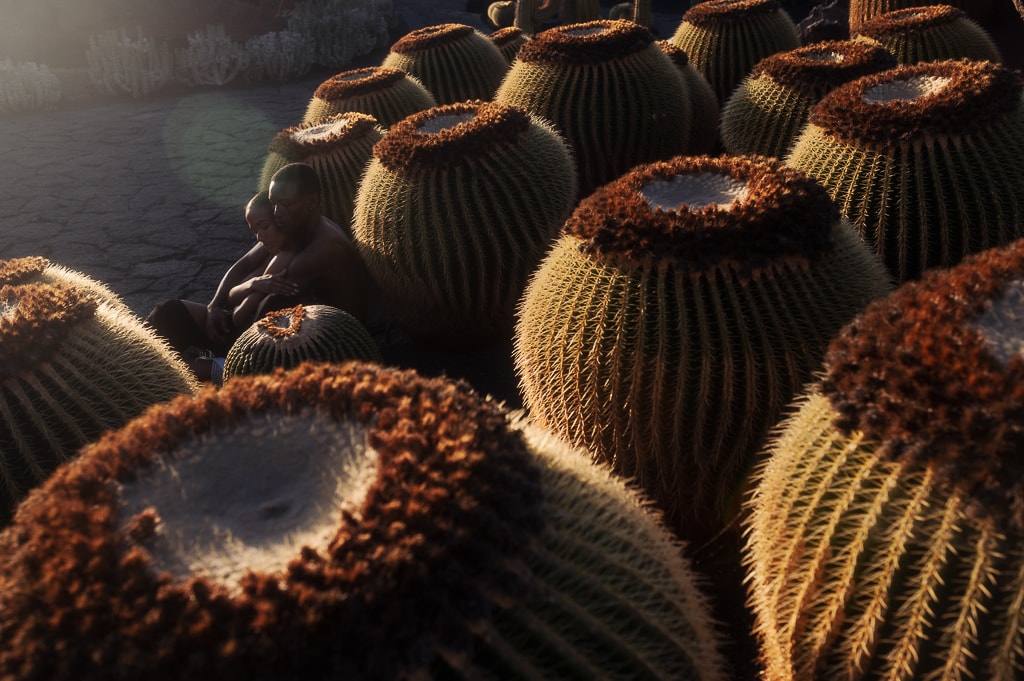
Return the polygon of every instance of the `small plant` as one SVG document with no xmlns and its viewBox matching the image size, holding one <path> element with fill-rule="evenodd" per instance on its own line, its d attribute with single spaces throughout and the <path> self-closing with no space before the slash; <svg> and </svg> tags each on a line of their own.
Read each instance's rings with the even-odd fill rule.
<svg viewBox="0 0 1024 681">
<path fill-rule="evenodd" d="M 9 60 L 0 60 L 0 113 L 5 112 L 51 108 L 61 99 L 60 82 L 48 67 L 31 62 L 15 63 Z"/>
<path fill-rule="evenodd" d="M 265 80 L 284 82 L 306 74 L 313 64 L 314 56 L 312 41 L 308 37 L 293 31 L 279 31 L 266 33 L 255 36 L 246 41 L 244 49 L 247 56 L 249 68 L 246 74 L 247 79 L 256 81 Z"/>
<path fill-rule="evenodd" d="M 228 83 L 247 70 L 249 62 L 249 55 L 242 45 L 232 40 L 226 33 L 223 25 L 206 25 L 204 30 L 193 32 L 187 36 L 188 47 L 176 50 L 176 68 L 179 80 L 188 85 L 209 85 L 220 86 Z"/>
<path fill-rule="evenodd" d="M 171 81 L 174 71 L 174 59 L 168 46 L 144 35 L 140 26 L 136 38 L 132 39 L 125 30 L 109 31 L 89 38 L 90 46 L 86 53 L 90 80 L 97 86 L 113 94 L 129 93 L 134 97 L 146 95 L 165 86 Z"/>
<path fill-rule="evenodd" d="M 307 36 L 312 40 L 315 62 L 329 68 L 341 68 L 349 64 L 355 57 L 367 54 L 378 47 L 387 45 L 389 40 L 389 24 L 394 11 L 390 0 L 306 0 L 293 10 L 287 22 L 288 30 Z"/>
</svg>

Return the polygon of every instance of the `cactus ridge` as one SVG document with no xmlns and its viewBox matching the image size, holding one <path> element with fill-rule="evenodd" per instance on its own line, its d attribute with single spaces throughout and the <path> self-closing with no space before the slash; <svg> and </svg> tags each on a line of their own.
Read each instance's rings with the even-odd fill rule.
<svg viewBox="0 0 1024 681">
<path fill-rule="evenodd" d="M 914 64 L 920 62 L 959 58 L 965 58 L 981 61 L 1001 62 L 1002 58 L 998 48 L 988 33 L 962 11 L 948 5 L 934 5 L 925 7 L 901 9 L 875 16 L 861 25 L 854 35 L 858 40 L 868 40 L 884 48 L 895 56 L 900 64 Z"/>
<path fill-rule="evenodd" d="M 425 338 L 438 334 L 455 337 L 452 342 L 473 345 L 485 339 L 510 335 L 514 307 L 530 273 L 570 212 L 577 188 L 569 148 L 549 124 L 520 110 L 497 103 L 464 103 L 426 111 L 396 125 L 377 146 L 374 154 L 385 154 L 388 162 L 375 155 L 361 182 L 354 213 L 353 234 L 364 260 L 389 303 L 406 324 Z M 416 131 L 415 121 L 429 122 L 436 114 L 443 122 L 449 114 L 468 115 L 477 115 L 431 135 Z"/>
<path fill-rule="evenodd" d="M 817 389 L 803 399 L 796 414 L 785 422 L 757 474 L 757 484 L 749 502 L 747 558 L 751 580 L 751 598 L 768 678 L 847 679 L 893 675 L 917 678 L 1018 678 L 1023 665 L 1024 619 L 1019 608 L 1024 602 L 1024 559 L 1018 533 L 970 510 L 970 502 L 949 482 L 940 465 L 920 467 L 882 455 L 883 442 L 862 432 L 840 433 L 833 425 L 839 414 Z"/>
<path fill-rule="evenodd" d="M 691 62 L 707 80 L 715 92 L 719 102 L 724 104 L 741 81 L 761 59 L 776 53 L 800 48 L 800 41 L 795 24 L 775 0 L 727 0 L 720 2 L 710 0 L 691 7 L 684 15 L 680 24 L 669 40 L 687 53 Z"/>
<path fill-rule="evenodd" d="M 640 496 L 618 479 L 530 425 L 510 424 L 495 403 L 480 399 L 464 384 L 361 364 L 306 365 L 270 376 L 237 378 L 194 399 L 168 402 L 93 445 L 25 505 L 16 531 L 0 535 L 0 674 L 17 670 L 21 679 L 99 679 L 115 670 L 125 678 L 215 677 L 224 679 L 351 676 L 361 678 L 554 678 L 577 674 L 614 678 L 725 679 L 719 645 L 701 589 L 674 539 L 659 525 Z M 327 550 L 303 548 L 281 574 L 249 570 L 234 593 L 207 576 L 178 577 L 155 570 L 151 544 L 162 530 L 159 505 L 134 513 L 124 490 L 180 459 L 232 447 L 253 447 L 252 437 L 274 438 L 275 422 L 315 420 L 321 431 L 335 423 L 365 434 L 365 445 L 352 436 L 338 447 L 374 449 L 377 471 L 357 508 L 336 515 L 337 531 Z M 53 604 L 52 617 L 43 615 L 39 602 Z M 25 579 L 30 563 L 37 576 Z"/>
<path fill-rule="evenodd" d="M 401 69 L 419 80 L 441 105 L 476 99 L 485 100 L 491 99 L 510 66 L 497 46 L 484 35 L 471 27 L 460 24 L 440 24 L 411 31 L 395 43 L 381 65 L 385 67 Z"/>
<path fill-rule="evenodd" d="M 515 26 L 508 26 L 494 31 L 487 36 L 499 49 L 505 58 L 507 62 L 511 63 L 517 56 L 520 49 L 527 40 L 527 36 L 522 30 Z"/>
<path fill-rule="evenodd" d="M 711 154 L 718 148 L 720 111 L 717 97 L 711 86 L 701 73 L 691 64 L 685 52 L 667 40 L 658 40 L 657 44 L 673 62 L 682 76 L 688 96 L 689 104 L 687 117 L 691 122 L 691 132 L 686 149 L 688 154 L 694 155 Z"/>
<path fill-rule="evenodd" d="M 302 123 L 314 123 L 340 113 L 359 112 L 374 116 L 385 129 L 411 114 L 437 105 L 435 98 L 419 80 L 399 69 L 378 66 L 348 71 L 337 74 L 319 86 L 307 106 Z"/>
<path fill-rule="evenodd" d="M 340 362 L 345 360 L 382 361 L 379 348 L 364 326 L 354 317 L 340 309 L 319 305 L 299 305 L 269 313 L 243 332 L 228 351 L 224 366 L 224 378 L 270 372 L 277 367 L 292 368 L 304 361 Z"/>
<path fill-rule="evenodd" d="M 495 101 L 517 106 L 552 122 L 572 147 L 579 179 L 579 196 L 587 196 L 598 187 L 615 179 L 637 165 L 687 152 L 692 130 L 690 97 L 678 71 L 664 51 L 649 43 L 643 50 L 594 64 L 576 65 L 570 59 L 560 62 L 529 62 L 520 53 L 495 96 Z M 646 30 L 626 22 L 599 21 L 587 25 L 600 32 L 585 37 L 596 45 L 587 52 L 597 54 L 597 46 L 605 35 L 626 30 L 632 35 Z M 553 28 L 538 34 L 526 44 L 533 49 L 544 50 L 544 44 L 556 40 L 559 34 Z"/>
<path fill-rule="evenodd" d="M 603 64 L 628 57 L 648 49 L 654 39 L 649 29 L 629 21 L 596 20 L 552 27 L 528 42 L 519 52 L 518 59 L 526 63 L 580 66 Z"/>
</svg>

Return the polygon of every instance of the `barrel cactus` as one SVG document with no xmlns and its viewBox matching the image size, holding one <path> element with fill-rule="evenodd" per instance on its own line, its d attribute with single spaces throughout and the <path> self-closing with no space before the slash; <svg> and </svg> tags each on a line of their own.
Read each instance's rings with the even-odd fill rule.
<svg viewBox="0 0 1024 681">
<path fill-rule="evenodd" d="M 420 81 L 400 69 L 372 66 L 342 72 L 331 77 L 318 86 L 306 109 L 302 123 L 313 123 L 340 113 L 357 112 L 373 116 L 385 129 L 408 115 L 437 105 L 435 98 Z"/>
<path fill-rule="evenodd" d="M 579 192 L 582 197 L 636 165 L 687 152 L 691 128 L 691 105 L 679 72 L 662 50 L 657 47 L 649 30 L 628 21 L 600 20 L 573 25 L 557 26 L 537 34 L 522 47 L 494 98 L 498 102 L 519 106 L 552 122 L 571 145 L 579 174 Z"/>
<path fill-rule="evenodd" d="M 109 679 L 386 679 L 409 678 L 481 679 L 640 678 L 724 680 L 722 658 L 700 586 L 682 552 L 635 491 L 564 444 L 510 421 L 495 402 L 481 399 L 466 384 L 353 362 L 342 365 L 304 365 L 268 376 L 236 377 L 220 388 L 158 407 L 87 449 L 26 502 L 14 525 L 0 539 L 0 677 L 47 681 Z"/>
<path fill-rule="evenodd" d="M 826 94 L 840 85 L 860 77 L 895 67 L 897 63 L 893 56 L 881 47 L 853 41 L 833 41 L 818 43 L 773 55 L 761 60 L 740 84 L 722 109 L 722 138 L 727 151 L 734 154 L 757 154 L 783 159 L 807 121 L 810 108 Z"/>
<path fill-rule="evenodd" d="M 398 122 L 374 148 L 374 155 L 359 187 L 353 219 L 353 237 L 373 278 L 396 317 L 421 342 L 453 350 L 473 350 L 511 337 L 515 305 L 529 276 L 572 209 L 576 188 L 573 166 L 567 145 L 548 123 L 516 107 L 493 102 L 471 101 L 429 109 Z"/>
<path fill-rule="evenodd" d="M 356 193 L 364 170 L 372 155 L 374 145 L 383 137 L 384 131 L 373 117 L 366 114 L 350 112 L 287 128 L 281 131 L 270 142 L 259 182 L 259 190 L 267 190 L 276 171 L 291 163 L 304 163 L 314 168 L 321 184 L 321 210 L 324 215 L 348 232 L 351 222 Z"/>
<path fill-rule="evenodd" d="M 74 456 L 80 447 L 93 440 L 106 430 L 119 427 L 151 405 L 199 388 L 186 366 L 136 317 L 119 306 L 104 302 L 86 288 L 41 281 L 0 286 L 0 526 L 7 525 L 17 504 L 32 489 L 48 477 L 58 465 Z"/>
<path fill-rule="evenodd" d="M 849 0 L 849 26 L 852 33 L 858 31 L 864 23 L 879 15 L 898 10 L 914 7 L 922 7 L 935 4 L 933 0 Z M 946 0 L 942 4 L 964 10 L 972 19 L 983 23 L 990 15 L 992 8 L 992 0 Z"/>
<path fill-rule="evenodd" d="M 787 402 L 811 378 L 832 335 L 872 299 L 888 291 L 884 269 L 838 212 L 824 190 L 810 179 L 767 158 L 680 157 L 640 167 L 582 200 L 530 282 L 521 302 L 515 340 L 515 359 L 525 405 L 534 420 L 636 480 L 664 510 L 668 523 L 687 539 L 704 540 L 731 520 L 737 494 L 756 453 Z"/>
<path fill-rule="evenodd" d="M 229 350 L 224 363 L 223 374 L 225 380 L 235 376 L 270 373 L 277 367 L 292 368 L 304 361 L 339 362 L 348 360 L 381 361 L 381 355 L 376 343 L 362 323 L 348 313 L 333 307 L 321 305 L 299 305 L 268 313 L 241 333 Z"/>
<path fill-rule="evenodd" d="M 393 44 L 381 66 L 399 69 L 417 78 L 431 92 L 438 104 L 448 104 L 473 99 L 490 100 L 506 74 L 509 64 L 496 45 L 479 31 L 467 25 L 449 23 L 423 27 L 409 32 Z"/>
<path fill-rule="evenodd" d="M 751 497 L 747 547 L 752 598 L 769 679 L 1020 679 L 1024 670 L 1024 476 L 1020 456 L 1024 426 L 1024 330 L 1024 241 L 969 257 L 952 269 L 931 271 L 874 304 L 845 328 L 827 352 L 822 382 L 811 388 L 773 441 Z"/>
<path fill-rule="evenodd" d="M 690 113 L 688 117 L 691 123 L 690 137 L 687 146 L 687 153 L 691 155 L 710 154 L 718 151 L 720 144 L 719 126 L 720 122 L 720 109 L 717 97 L 707 80 L 690 62 L 685 52 L 666 40 L 659 40 L 656 44 L 668 55 L 683 77 L 690 103 Z"/>
<path fill-rule="evenodd" d="M 514 60 L 520 48 L 527 41 L 527 36 L 518 28 L 514 26 L 508 26 L 490 33 L 488 37 L 499 49 L 509 64 Z"/>
<path fill-rule="evenodd" d="M 785 162 L 809 174 L 823 184 L 899 282 L 916 278 L 928 267 L 953 265 L 967 254 L 1005 244 L 1021 236 L 1024 225 L 1024 164 L 1024 103 L 1018 73 L 990 62 L 937 61 L 906 66 L 861 78 L 835 89 L 812 108 L 807 124 Z"/>
<path fill-rule="evenodd" d="M 681 22 L 669 40 L 687 54 L 691 62 L 708 79 L 720 103 L 726 102 L 736 87 L 760 60 L 775 53 L 795 49 L 801 45 L 794 22 L 776 0 L 706 0 L 689 8 L 684 14 Z"/>
<path fill-rule="evenodd" d="M 931 5 L 896 10 L 875 16 L 862 24 L 853 34 L 854 39 L 879 45 L 894 55 L 900 64 L 907 65 L 925 61 L 962 58 L 998 62 L 1002 60 L 1000 52 L 990 35 L 963 11 L 948 5 Z"/>
<path fill-rule="evenodd" d="M 57 283 L 84 289 L 102 301 L 126 313 L 130 311 L 123 299 L 105 284 L 80 272 L 55 263 L 42 256 L 27 256 L 0 261 L 0 286 L 33 283 Z"/>
</svg>

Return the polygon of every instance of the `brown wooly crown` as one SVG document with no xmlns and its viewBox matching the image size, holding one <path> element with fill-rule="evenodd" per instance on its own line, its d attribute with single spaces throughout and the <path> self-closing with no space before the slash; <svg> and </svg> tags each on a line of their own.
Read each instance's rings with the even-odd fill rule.
<svg viewBox="0 0 1024 681">
<path fill-rule="evenodd" d="M 839 87 L 824 97 L 810 112 L 809 121 L 832 135 L 847 142 L 885 148 L 918 139 L 926 135 L 962 134 L 987 127 L 993 122 L 1011 113 L 1020 106 L 1022 89 L 1020 77 L 1016 72 L 993 63 L 963 59 L 929 62 L 900 67 L 860 78 Z M 917 77 L 941 77 L 950 79 L 948 84 L 938 92 L 924 95 L 913 100 L 897 100 L 882 104 L 865 101 L 865 93 L 876 86 Z"/>
<path fill-rule="evenodd" d="M 530 116 L 520 108 L 493 102 L 470 101 L 438 106 L 411 115 L 393 125 L 388 132 L 374 147 L 374 155 L 387 168 L 394 171 L 439 170 L 448 169 L 482 156 L 491 156 L 496 150 L 514 147 L 531 125 Z M 433 133 L 420 132 L 419 128 L 432 119 L 447 116 L 456 116 L 473 113 L 473 118 Z"/>
<path fill-rule="evenodd" d="M 5 260 L 0 260 L 0 285 L 16 284 L 42 274 L 50 263 L 48 259 L 40 256 L 30 256 Z"/>
<path fill-rule="evenodd" d="M 596 20 L 587 22 L 554 27 L 541 32 L 525 43 L 517 55 L 517 59 L 525 63 L 558 64 L 582 66 L 605 63 L 641 52 L 649 47 L 655 40 L 649 30 L 630 21 L 618 20 Z"/>
<path fill-rule="evenodd" d="M 840 85 L 869 74 L 897 67 L 898 63 L 894 56 L 882 47 L 854 41 L 829 41 L 814 44 L 768 56 L 757 63 L 748 76 L 752 79 L 764 75 L 780 85 L 803 91 L 824 94 Z M 831 58 L 837 56 L 837 61 Z"/>
<path fill-rule="evenodd" d="M 509 26 L 494 31 L 487 36 L 496 46 L 501 47 L 518 39 L 523 36 L 522 30 L 514 26 Z"/>
<path fill-rule="evenodd" d="M 83 290 L 58 284 L 33 283 L 0 287 L 0 378 L 16 375 L 26 367 L 31 367 L 49 360 L 77 325 L 93 317 L 97 308 L 97 300 Z"/>
<path fill-rule="evenodd" d="M 689 58 L 685 50 L 675 45 L 667 39 L 656 41 L 657 45 L 663 50 L 677 68 L 684 69 L 689 63 Z"/>
<path fill-rule="evenodd" d="M 1024 279 L 1024 240 L 1004 249 L 992 249 L 967 259 L 953 269 L 927 271 L 920 281 L 906 284 L 887 298 L 873 303 L 832 342 L 826 356 L 822 390 L 837 413 L 836 426 L 844 432 L 862 431 L 867 437 L 881 442 L 882 456 L 914 464 L 931 464 L 974 498 L 977 510 L 1008 516 L 1014 527 L 1024 532 L 1024 360 L 1019 354 L 1004 364 L 989 348 L 983 334 L 972 324 L 1012 281 Z"/>
<path fill-rule="evenodd" d="M 781 7 L 777 0 L 707 0 L 689 8 L 683 15 L 682 20 L 692 25 L 704 28 L 711 28 L 745 21 L 753 14 L 770 14 L 780 11 Z"/>
<path fill-rule="evenodd" d="M 314 97 L 327 101 L 335 101 L 384 90 L 406 77 L 406 73 L 398 69 L 380 66 L 374 66 L 342 72 L 331 77 L 318 86 L 314 93 Z"/>
<path fill-rule="evenodd" d="M 630 263 L 642 267 L 665 265 L 696 275 L 728 263 L 742 276 L 749 276 L 788 258 L 808 262 L 832 250 L 831 230 L 840 218 L 838 209 L 822 186 L 798 171 L 763 156 L 679 157 L 639 167 L 584 199 L 563 227 L 566 233 L 581 240 L 580 251 L 598 260 Z M 683 206 L 675 210 L 651 209 L 640 190 L 652 181 L 705 172 L 725 175 L 746 183 L 748 195 L 727 211 L 711 205 L 693 209 Z"/>
<path fill-rule="evenodd" d="M 394 43 L 390 49 L 393 53 L 406 54 L 413 54 L 457 41 L 473 33 L 474 29 L 468 25 L 453 23 L 444 23 L 416 29 L 407 33 Z"/>
<path fill-rule="evenodd" d="M 959 19 L 967 18 L 966 12 L 948 5 L 932 5 L 928 6 L 903 8 L 877 15 L 864 23 L 853 33 L 857 35 L 864 35 L 869 37 L 919 33 L 935 27 L 947 25 Z"/>
<path fill-rule="evenodd" d="M 266 315 L 256 322 L 257 326 L 270 336 L 277 339 L 298 335 L 301 330 L 302 323 L 305 317 L 305 308 L 301 304 L 296 306 L 276 311 Z M 287 326 L 282 326 L 277 322 L 285 318 L 288 322 Z"/>
<path fill-rule="evenodd" d="M 129 659 L 163 678 L 403 678 L 413 676 L 434 657 L 434 644 L 457 651 L 471 638 L 469 627 L 489 616 L 494 603 L 519 598 L 527 587 L 509 564 L 542 529 L 540 478 L 520 433 L 511 430 L 498 405 L 481 399 L 463 382 L 423 378 L 412 372 L 351 362 L 343 365 L 303 364 L 291 371 L 233 379 L 223 387 L 159 405 L 85 449 L 74 464 L 63 468 L 24 506 L 0 555 L 0 582 L 7 581 L 0 618 L 0 641 L 5 655 L 19 654 L 43 671 L 30 676 L 43 679 L 53 651 L 70 640 L 89 661 Z M 357 419 L 368 430 L 368 445 L 378 452 L 378 474 L 358 513 L 338 513 L 338 530 L 325 556 L 306 547 L 280 575 L 250 572 L 241 578 L 237 594 L 201 576 L 178 582 L 153 569 L 145 546 L 158 521 L 152 510 L 120 519 L 118 483 L 130 483 L 160 458 L 173 457 L 178 446 L 220 428 L 246 422 L 252 413 L 278 408 L 290 413 L 311 406 L 337 420 Z M 115 667 L 99 667 L 91 678 L 107 678 Z"/>
<path fill-rule="evenodd" d="M 350 140 L 361 138 L 377 125 L 377 120 L 371 115 L 354 112 L 346 112 L 323 119 L 286 128 L 277 133 L 270 143 L 268 148 L 270 153 L 277 154 L 291 162 L 301 161 L 322 150 L 334 148 Z M 334 133 L 309 139 L 296 139 L 297 134 L 317 127 L 339 122 L 345 121 L 344 126 Z"/>
</svg>

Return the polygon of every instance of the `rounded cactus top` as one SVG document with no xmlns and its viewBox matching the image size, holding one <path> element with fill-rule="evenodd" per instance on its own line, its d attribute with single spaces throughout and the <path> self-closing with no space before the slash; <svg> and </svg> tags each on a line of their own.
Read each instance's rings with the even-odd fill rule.
<svg viewBox="0 0 1024 681">
<path fill-rule="evenodd" d="M 377 129 L 377 119 L 370 115 L 356 112 L 348 112 L 334 115 L 312 122 L 286 128 L 277 133 L 269 145 L 269 152 L 278 154 L 290 162 L 302 161 L 311 155 L 346 146 L 355 141 L 371 137 L 374 142 L 382 138 L 382 132 Z"/>
<path fill-rule="evenodd" d="M 710 28 L 745 21 L 753 14 L 772 14 L 780 11 L 781 6 L 777 0 L 707 0 L 692 6 L 685 12 L 682 18 L 683 22 L 703 28 Z"/>
<path fill-rule="evenodd" d="M 0 286 L 4 285 L 21 283 L 36 279 L 44 273 L 50 262 L 47 258 L 39 256 L 28 256 L 0 261 Z"/>
<path fill-rule="evenodd" d="M 335 101 L 385 90 L 405 79 L 410 77 L 407 73 L 399 69 L 381 66 L 374 66 L 345 71 L 337 74 L 326 80 L 318 86 L 314 93 L 314 97 L 327 101 Z"/>
<path fill-rule="evenodd" d="M 481 399 L 465 383 L 421 377 L 412 372 L 351 363 L 343 365 L 304 364 L 289 372 L 239 378 L 190 398 L 161 404 L 85 449 L 22 507 L 0 561 L 3 606 L 0 622 L 7 643 L 23 635 L 44 651 L 68 634 L 95 659 L 135 662 L 144 649 L 147 668 L 174 669 L 168 676 L 188 677 L 200 664 L 204 677 L 233 678 L 326 678 L 326 671 L 355 678 L 410 677 L 433 657 L 436 644 L 456 647 L 470 638 L 469 628 L 489 615 L 494 602 L 510 601 L 529 589 L 513 566 L 515 557 L 543 528 L 541 481 L 527 444 L 495 403 Z M 34 578 L 17 577 L 30 564 Z M 71 627 L 53 626 L 56 617 Z"/>
<path fill-rule="evenodd" d="M 682 69 L 688 66 L 689 62 L 689 58 L 685 50 L 677 46 L 669 40 L 659 40 L 655 42 L 665 53 L 671 60 L 676 67 Z"/>
<path fill-rule="evenodd" d="M 966 134 L 985 128 L 1019 108 L 1021 104 L 1022 83 L 1016 71 L 991 62 L 965 60 L 927 62 L 896 68 L 863 77 L 836 88 L 810 110 L 809 121 L 834 136 L 852 144 L 884 147 L 943 134 Z"/>
<path fill-rule="evenodd" d="M 514 146 L 533 123 L 531 116 L 521 108 L 494 102 L 474 100 L 430 108 L 413 114 L 393 125 L 386 136 L 374 145 L 374 155 L 387 168 L 397 171 L 433 170 L 453 167 L 481 156 L 489 156 L 497 150 Z"/>
<path fill-rule="evenodd" d="M 804 263 L 832 249 L 832 229 L 839 220 L 838 209 L 825 189 L 804 174 L 771 159 L 759 157 L 682 157 L 640 166 L 585 198 L 565 224 L 564 233 L 581 240 L 581 251 L 598 260 L 649 268 L 664 265 L 695 275 L 726 266 L 746 276 L 773 267 L 779 260 L 796 258 Z"/>
<path fill-rule="evenodd" d="M 521 29 L 515 26 L 507 26 L 496 30 L 492 32 L 487 36 L 496 46 L 500 47 L 524 38 L 526 36 Z"/>
<path fill-rule="evenodd" d="M 947 25 L 955 21 L 967 18 L 967 14 L 960 9 L 947 5 L 929 5 L 931 6 L 909 7 L 895 10 L 876 15 L 862 24 L 854 31 L 854 35 L 862 35 L 870 37 L 876 37 L 919 33 L 940 26 Z"/>
<path fill-rule="evenodd" d="M 0 289 L 0 377 L 4 378 L 18 374 L 25 369 L 47 361 L 58 352 L 65 339 L 74 332 L 76 326 L 94 317 L 98 304 L 95 297 L 83 289 L 56 283 L 7 284 Z"/>
<path fill-rule="evenodd" d="M 933 467 L 968 492 L 989 513 L 1009 515 L 1014 526 L 1024 531 L 1024 373 L 1024 240 L 1004 248 L 990 250 L 968 258 L 952 269 L 927 271 L 920 281 L 906 284 L 888 297 L 874 303 L 844 329 L 827 350 L 822 388 L 837 413 L 837 427 L 846 432 L 860 431 L 881 446 L 884 457 Z"/>
<path fill-rule="evenodd" d="M 524 63 L 583 65 L 603 63 L 628 56 L 646 50 L 655 40 L 648 29 L 630 21 L 618 20 L 596 20 L 587 22 L 556 26 L 536 34 L 519 49 L 517 60 Z"/>
<path fill-rule="evenodd" d="M 444 23 L 424 27 L 410 31 L 403 36 L 391 46 L 390 51 L 399 54 L 413 54 L 426 51 L 461 40 L 476 32 L 474 28 L 468 25 L 453 23 Z"/>
<path fill-rule="evenodd" d="M 898 65 L 896 58 L 882 47 L 855 41 L 828 41 L 813 44 L 769 56 L 759 61 L 751 71 L 750 78 L 767 77 L 783 86 L 795 89 L 825 93 L 843 84 L 866 75 L 893 68 Z"/>
</svg>

